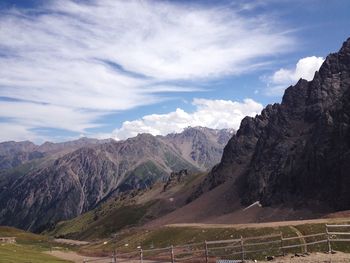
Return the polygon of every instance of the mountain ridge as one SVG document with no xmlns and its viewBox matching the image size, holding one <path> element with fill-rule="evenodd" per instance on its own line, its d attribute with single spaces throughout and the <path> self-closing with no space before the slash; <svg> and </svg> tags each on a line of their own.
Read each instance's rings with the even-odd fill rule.
<svg viewBox="0 0 350 263">
<path fill-rule="evenodd" d="M 239 189 L 239 197 L 245 206 L 259 200 L 264 206 L 287 204 L 294 206 L 307 205 L 309 201 L 317 206 L 322 202 L 331 209 L 345 209 L 350 207 L 350 192 L 344 187 L 350 183 L 345 174 L 350 169 L 347 165 L 349 158 L 350 140 L 350 117 L 350 37 L 343 44 L 339 52 L 330 54 L 314 77 L 313 81 L 308 81 L 301 79 L 293 86 L 287 87 L 281 103 L 266 106 L 260 115 L 244 118 L 237 132 L 226 145 L 221 162 L 214 167 L 206 181 L 198 191 L 194 198 L 204 192 L 214 188 L 232 178 Z M 341 165 L 341 169 L 333 168 Z"/>
<path fill-rule="evenodd" d="M 223 135 L 215 130 L 205 128 L 201 129 L 189 128 L 186 132 L 172 135 L 188 142 L 192 141 L 197 142 L 189 145 L 201 157 L 200 151 L 204 151 L 204 157 L 207 153 L 206 146 L 210 149 L 215 149 L 216 154 L 198 164 L 191 156 L 187 156 L 188 152 L 182 151 L 182 147 L 175 147 L 171 141 L 171 137 L 154 136 L 149 134 L 141 134 L 123 141 L 112 141 L 104 143 L 89 144 L 54 158 L 45 160 L 36 167 L 21 175 L 17 174 L 13 175 L 13 180 L 6 178 L 7 174 L 1 174 L 0 176 L 9 182 L 2 187 L 0 194 L 0 224 L 8 224 L 35 231 L 39 231 L 51 226 L 61 220 L 70 219 L 94 208 L 101 202 L 122 192 L 151 187 L 155 182 L 164 181 L 173 172 L 185 169 L 192 173 L 200 172 L 219 162 L 225 142 L 221 139 Z M 220 143 L 213 140 L 216 135 Z M 225 138 L 229 139 L 231 132 L 227 134 Z"/>
</svg>

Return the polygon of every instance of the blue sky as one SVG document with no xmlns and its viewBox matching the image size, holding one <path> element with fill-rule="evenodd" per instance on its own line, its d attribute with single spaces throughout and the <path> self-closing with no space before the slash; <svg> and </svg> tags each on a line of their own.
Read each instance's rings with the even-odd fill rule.
<svg viewBox="0 0 350 263">
<path fill-rule="evenodd" d="M 326 55 L 339 49 L 343 41 L 350 37 L 350 2 L 346 0 L 279 1 L 275 0 L 257 1 L 131 1 L 97 0 L 83 1 L 61 0 L 1 0 L 0 8 L 0 141 L 15 140 L 31 140 L 36 142 L 69 140 L 84 136 L 102 138 L 124 139 L 142 132 L 161 134 L 180 131 L 187 126 L 205 126 L 213 128 L 238 128 L 241 119 L 246 115 L 255 116 L 265 106 L 270 103 L 280 102 L 285 88 L 294 83 L 301 77 L 310 80 L 321 65 Z"/>
</svg>

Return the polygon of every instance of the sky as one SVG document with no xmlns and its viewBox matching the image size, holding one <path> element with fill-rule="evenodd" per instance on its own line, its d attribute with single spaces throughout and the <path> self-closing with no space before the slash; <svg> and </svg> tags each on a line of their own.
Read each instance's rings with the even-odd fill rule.
<svg viewBox="0 0 350 263">
<path fill-rule="evenodd" d="M 350 35 L 350 1 L 346 0 L 292 0 L 185 1 L 135 0 L 126 1 L 110 0 L 0 0 L 0 141 L 14 141 L 30 140 L 38 144 L 48 141 L 58 142 L 76 139 L 80 137 L 111 138 L 122 140 L 145 132 L 157 135 L 179 132 L 189 126 L 201 126 L 218 129 L 225 128 L 239 129 L 240 121 L 246 116 L 255 116 L 268 104 L 280 102 L 285 89 L 302 78 L 311 80 L 328 54 L 337 51 Z"/>
</svg>

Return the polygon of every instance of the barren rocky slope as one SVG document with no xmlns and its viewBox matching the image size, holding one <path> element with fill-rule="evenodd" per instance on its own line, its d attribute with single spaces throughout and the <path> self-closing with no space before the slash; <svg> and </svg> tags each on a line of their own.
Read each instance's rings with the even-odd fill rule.
<svg viewBox="0 0 350 263">
<path fill-rule="evenodd" d="M 101 143 L 107 142 L 107 140 L 101 140 L 86 138 L 81 138 L 77 140 L 59 143 L 46 142 L 39 146 L 29 141 L 25 141 L 19 142 L 12 141 L 4 142 L 0 143 L 0 171 L 4 171 L 8 169 L 14 168 L 28 162 L 48 156 L 61 153 L 63 154 L 75 150 L 84 146 L 100 144 Z"/>
<path fill-rule="evenodd" d="M 137 189 L 144 189 L 152 186 L 156 181 L 165 181 L 171 172 L 187 169 L 189 173 L 198 172 L 219 162 L 222 150 L 225 143 L 225 138 L 229 139 L 230 131 L 225 135 L 218 131 L 201 128 L 189 128 L 182 134 L 176 134 L 166 137 L 142 134 L 124 141 L 101 143 L 80 148 L 56 159 L 43 164 L 37 169 L 31 170 L 20 175 L 16 174 L 3 174 L 2 176 L 6 184 L 0 184 L 2 188 L 0 192 L 0 224 L 11 225 L 35 231 L 39 231 L 51 226 L 61 220 L 70 219 L 94 208 L 102 201 L 121 192 Z M 195 151 L 200 157 L 204 148 L 213 149 L 217 154 L 210 159 L 204 159 L 205 166 L 190 154 Z M 189 152 L 185 151 L 180 147 L 175 148 L 176 143 L 171 141 L 171 136 L 194 142 Z M 52 150 L 52 145 L 45 144 L 46 149 Z M 6 176 L 13 178 L 13 180 L 6 180 Z M 213 139 L 217 134 L 217 140 Z M 208 133 L 211 137 L 208 140 Z M 204 152 L 203 157 L 208 153 Z"/>
</svg>

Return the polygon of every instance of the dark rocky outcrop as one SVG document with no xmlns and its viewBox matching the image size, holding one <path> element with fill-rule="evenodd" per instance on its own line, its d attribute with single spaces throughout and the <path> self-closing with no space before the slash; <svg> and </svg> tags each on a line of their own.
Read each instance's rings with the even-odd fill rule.
<svg viewBox="0 0 350 263">
<path fill-rule="evenodd" d="M 286 89 L 281 104 L 268 105 L 256 118 L 246 117 L 242 122 L 240 128 L 225 147 L 221 163 L 214 167 L 209 177 L 198 192 L 213 188 L 226 181 L 232 179 L 240 190 L 239 195 L 243 204 L 249 204 L 259 200 L 264 206 L 285 204 L 293 206 L 322 205 L 332 210 L 349 209 L 350 205 L 350 39 L 347 39 L 338 53 L 330 54 L 314 77 L 312 81 L 300 79 L 297 84 Z"/>
<path fill-rule="evenodd" d="M 164 185 L 163 190 L 165 191 L 174 186 L 178 184 L 183 182 L 188 175 L 189 175 L 187 169 L 183 169 L 177 172 L 172 172 L 168 178 L 165 184 Z"/>
</svg>

